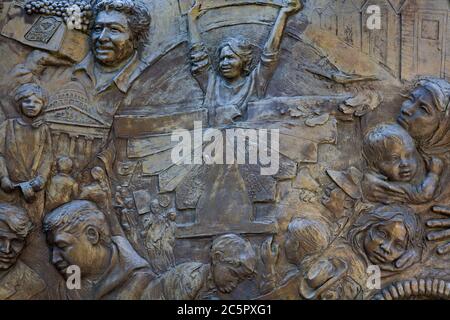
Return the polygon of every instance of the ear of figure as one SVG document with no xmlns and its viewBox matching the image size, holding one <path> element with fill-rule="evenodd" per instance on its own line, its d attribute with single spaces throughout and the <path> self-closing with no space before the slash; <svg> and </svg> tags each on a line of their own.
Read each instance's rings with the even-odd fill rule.
<svg viewBox="0 0 450 320">
<path fill-rule="evenodd" d="M 100 239 L 100 235 L 97 229 L 93 226 L 88 226 L 85 231 L 86 235 L 87 238 L 92 245 L 95 245 L 99 243 Z"/>
</svg>

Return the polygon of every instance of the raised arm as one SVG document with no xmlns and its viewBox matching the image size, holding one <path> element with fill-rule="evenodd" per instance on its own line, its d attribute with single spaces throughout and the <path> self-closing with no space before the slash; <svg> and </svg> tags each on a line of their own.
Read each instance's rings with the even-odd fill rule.
<svg viewBox="0 0 450 320">
<path fill-rule="evenodd" d="M 190 52 L 191 72 L 198 82 L 203 91 L 206 92 L 206 89 L 208 81 L 208 74 L 210 67 L 210 60 L 205 46 L 202 42 L 201 36 L 198 28 L 197 23 L 198 19 L 204 12 L 201 11 L 201 2 L 197 0 L 191 8 L 187 15 L 188 23 L 188 33 L 190 48 Z"/>
<path fill-rule="evenodd" d="M 265 46 L 261 56 L 260 62 L 257 67 L 256 72 L 256 96 L 259 98 L 263 98 L 266 93 L 268 85 L 276 69 L 278 61 L 278 54 L 280 47 L 283 34 L 285 30 L 286 24 L 289 16 L 294 14 L 303 8 L 303 4 L 301 0 L 288 0 L 285 6 L 281 8 Z"/>
<path fill-rule="evenodd" d="M 303 4 L 302 0 L 287 0 L 287 4 L 282 8 L 281 8 L 276 21 L 274 25 L 268 40 L 266 43 L 264 50 L 265 53 L 276 53 L 280 50 L 281 40 L 287 23 L 288 17 L 298 12 L 303 9 Z"/>
<path fill-rule="evenodd" d="M 189 41 L 191 46 L 202 42 L 200 33 L 198 29 L 197 22 L 198 19 L 201 15 L 201 3 L 198 1 L 196 1 L 189 11 L 187 15 L 188 21 L 188 25 Z"/>
</svg>

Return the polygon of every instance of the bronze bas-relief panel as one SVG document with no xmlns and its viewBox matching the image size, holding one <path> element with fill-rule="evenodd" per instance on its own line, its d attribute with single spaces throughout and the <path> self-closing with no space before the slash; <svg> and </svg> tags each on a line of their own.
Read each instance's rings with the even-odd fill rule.
<svg viewBox="0 0 450 320">
<path fill-rule="evenodd" d="M 446 299 L 450 297 L 450 194 L 449 183 L 450 139 L 449 18 L 450 4 L 445 0 L 434 1 L 230 0 L 3 0 L 0 7 L 1 100 L 0 125 L 0 299 Z"/>
</svg>

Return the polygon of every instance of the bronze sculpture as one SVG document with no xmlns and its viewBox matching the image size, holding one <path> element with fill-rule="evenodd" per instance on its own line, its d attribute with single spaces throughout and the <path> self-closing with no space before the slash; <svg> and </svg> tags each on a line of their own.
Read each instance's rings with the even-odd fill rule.
<svg viewBox="0 0 450 320">
<path fill-rule="evenodd" d="M 450 253 L 449 155 L 450 147 L 450 87 L 446 19 L 450 10 L 449 1 L 329 0 L 9 0 L 1 3 L 0 25 L 0 73 L 0 299 L 411 299 L 450 298 L 450 270 L 446 259 Z M 379 6 L 381 16 L 372 16 L 368 7 Z"/>
</svg>

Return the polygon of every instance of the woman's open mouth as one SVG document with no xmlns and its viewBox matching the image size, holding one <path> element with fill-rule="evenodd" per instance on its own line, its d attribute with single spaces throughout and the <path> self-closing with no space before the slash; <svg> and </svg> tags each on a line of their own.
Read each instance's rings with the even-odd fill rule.
<svg viewBox="0 0 450 320">
<path fill-rule="evenodd" d="M 411 170 L 403 170 L 405 171 L 400 171 L 399 176 L 404 179 L 407 179 L 412 177 L 412 173 Z"/>
</svg>

